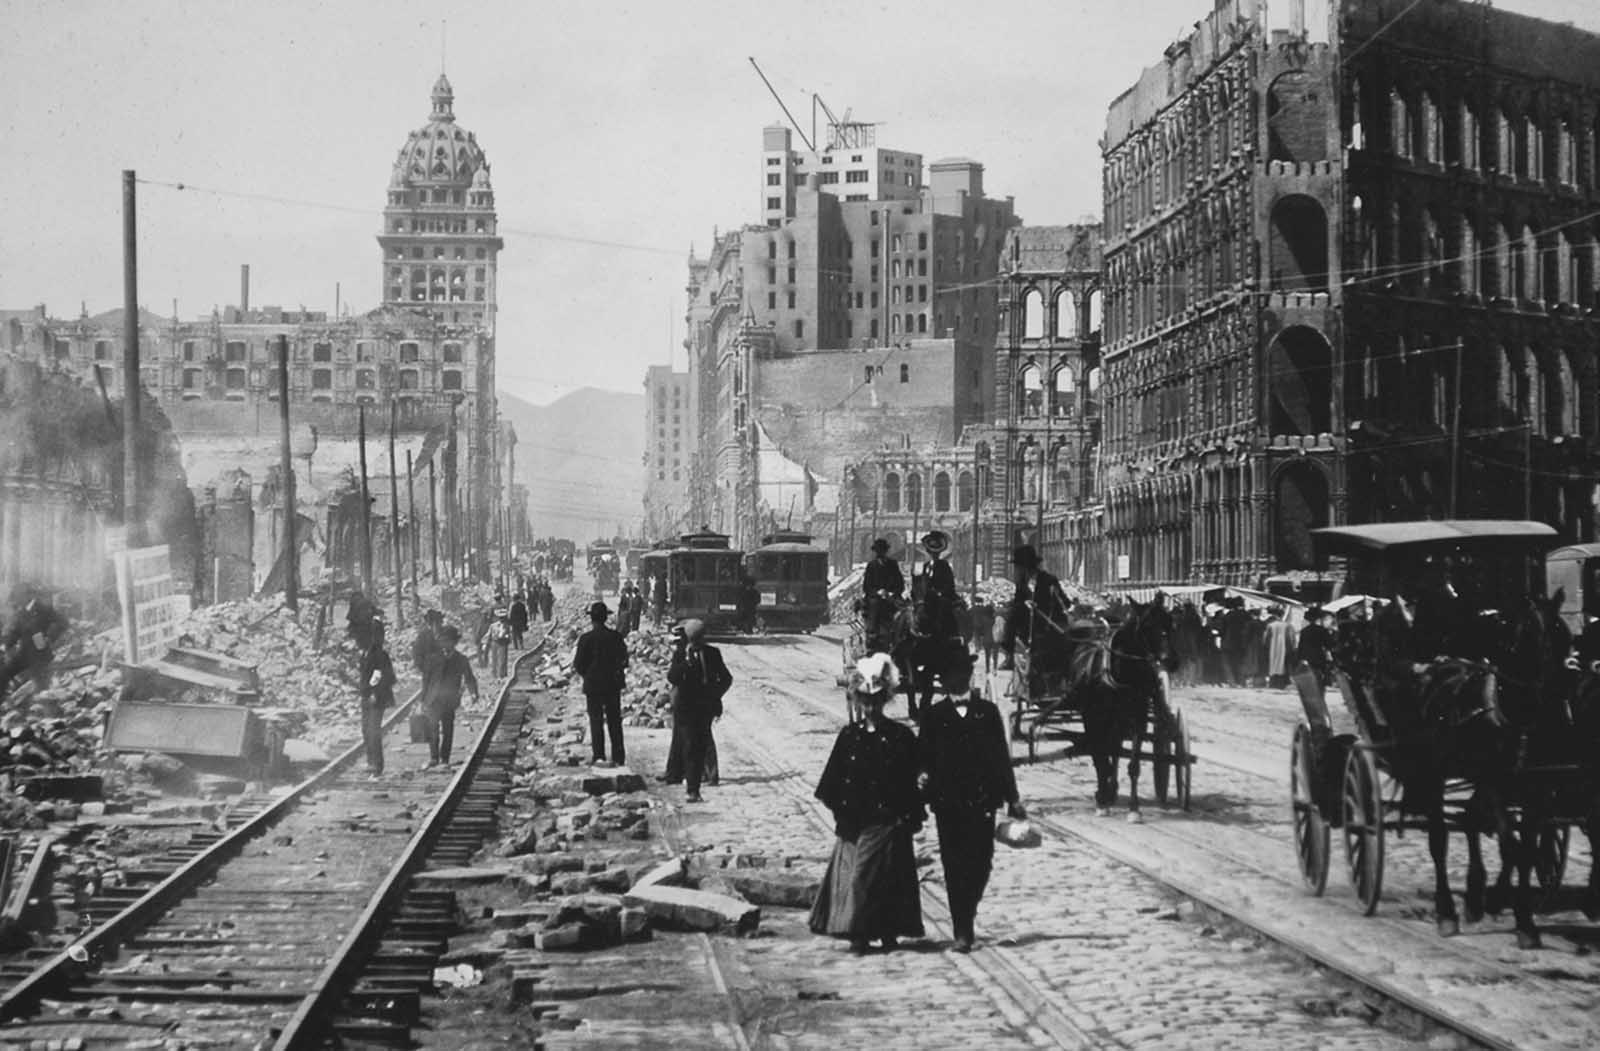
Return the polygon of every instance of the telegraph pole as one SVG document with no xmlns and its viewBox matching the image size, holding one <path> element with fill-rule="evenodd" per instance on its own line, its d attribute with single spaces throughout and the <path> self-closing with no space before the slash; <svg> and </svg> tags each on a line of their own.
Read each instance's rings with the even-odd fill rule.
<svg viewBox="0 0 1600 1051">
<path fill-rule="evenodd" d="M 123 481 L 122 506 L 127 548 L 131 550 L 143 546 L 143 518 L 140 501 L 138 442 L 140 423 L 140 361 L 136 229 L 136 178 L 134 170 L 123 170 L 122 175 L 124 263 L 124 324 Z"/>
<path fill-rule="evenodd" d="M 445 515 L 448 543 L 448 564 L 453 576 L 458 569 L 459 507 L 457 496 L 457 463 L 456 404 L 453 400 L 450 404 L 449 432 L 446 449 L 444 471 Z"/>
<path fill-rule="evenodd" d="M 417 565 L 419 549 L 419 538 L 414 491 L 414 469 L 412 451 L 408 449 L 406 456 L 407 468 L 408 528 L 409 548 L 414 607 L 420 604 L 420 593 L 418 589 L 418 574 Z"/>
<path fill-rule="evenodd" d="M 439 542 L 437 504 L 437 488 L 435 475 L 434 458 L 431 454 L 428 463 L 428 475 L 431 546 L 431 569 L 433 582 L 437 585 L 439 581 Z"/>
<path fill-rule="evenodd" d="M 365 445 L 366 432 L 365 423 L 365 403 L 358 403 L 358 439 L 360 483 L 361 547 L 361 562 L 364 593 L 370 598 L 373 593 L 373 575 L 367 461 Z"/>
<path fill-rule="evenodd" d="M 396 456 L 397 400 L 392 397 L 390 403 L 388 447 L 391 499 L 390 534 L 394 575 L 396 628 L 403 628 L 403 572 L 401 538 L 399 530 L 398 486 Z"/>
<path fill-rule="evenodd" d="M 280 334 L 278 338 L 278 372 L 281 451 L 281 488 L 284 510 L 284 544 L 283 559 L 285 571 L 285 603 L 291 611 L 298 613 L 298 568 L 296 527 L 297 506 L 290 429 L 289 388 L 289 355 L 287 334 Z"/>
</svg>

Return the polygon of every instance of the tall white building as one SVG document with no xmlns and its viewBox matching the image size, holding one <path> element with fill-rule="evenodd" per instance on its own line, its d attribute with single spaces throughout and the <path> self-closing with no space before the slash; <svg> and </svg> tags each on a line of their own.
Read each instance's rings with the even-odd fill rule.
<svg viewBox="0 0 1600 1051">
<path fill-rule="evenodd" d="M 862 123 L 831 124 L 821 150 L 793 149 L 793 132 L 784 126 L 769 126 L 763 130 L 761 217 L 766 226 L 775 227 L 795 216 L 796 190 L 805 187 L 809 176 L 816 175 L 819 190 L 840 197 L 843 201 L 917 200 L 923 184 L 921 154 L 880 148 L 875 144 L 875 126 Z"/>
</svg>

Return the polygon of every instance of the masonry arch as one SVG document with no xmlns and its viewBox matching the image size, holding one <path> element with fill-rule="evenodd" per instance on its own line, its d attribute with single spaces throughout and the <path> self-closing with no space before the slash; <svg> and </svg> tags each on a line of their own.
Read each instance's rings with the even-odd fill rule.
<svg viewBox="0 0 1600 1051">
<path fill-rule="evenodd" d="M 1319 201 L 1302 194 L 1292 194 L 1279 199 L 1272 208 L 1269 227 L 1268 255 L 1273 289 L 1282 291 L 1328 292 L 1328 225 L 1325 211 Z"/>
<path fill-rule="evenodd" d="M 933 511 L 940 513 L 951 511 L 951 492 L 952 484 L 950 474 L 945 471 L 940 471 L 935 474 L 933 482 Z"/>
<path fill-rule="evenodd" d="M 1078 337 L 1079 325 L 1077 298 L 1071 290 L 1063 289 L 1056 295 L 1055 308 L 1056 319 L 1055 334 L 1058 339 L 1072 339 Z"/>
<path fill-rule="evenodd" d="M 1024 295 L 1023 305 L 1024 321 L 1023 339 L 1041 339 L 1045 334 L 1045 309 L 1043 293 L 1037 287 L 1030 287 Z"/>
<path fill-rule="evenodd" d="M 1039 417 L 1043 410 L 1043 387 L 1040 366 L 1030 358 L 1020 370 L 1016 385 L 1016 402 L 1019 415 L 1023 417 Z"/>
<path fill-rule="evenodd" d="M 1280 571 L 1316 569 L 1315 553 L 1312 546 L 1311 531 L 1329 523 L 1329 479 L 1320 466 L 1308 461 L 1300 461 L 1287 466 L 1278 473 L 1274 483 L 1274 552 L 1276 569 Z"/>
<path fill-rule="evenodd" d="M 1281 75 L 1270 84 L 1267 98 L 1270 160 L 1301 163 L 1327 160 L 1328 94 L 1318 88 L 1317 82 L 1304 70 L 1292 70 Z"/>
<path fill-rule="evenodd" d="M 1333 359 L 1332 348 L 1322 333 L 1308 326 L 1293 326 L 1278 334 L 1269 348 L 1267 359 L 1267 379 L 1269 402 L 1269 432 L 1273 434 L 1313 435 L 1332 431 Z"/>
<path fill-rule="evenodd" d="M 901 479 L 897 473 L 891 472 L 885 475 L 883 486 L 883 510 L 887 513 L 898 513 L 901 509 Z"/>
<path fill-rule="evenodd" d="M 974 472 L 969 471 L 961 471 L 958 475 L 956 485 L 956 509 L 960 512 L 967 512 L 972 510 L 976 496 L 976 488 Z"/>
<path fill-rule="evenodd" d="M 912 513 L 920 513 L 923 509 L 923 481 L 920 473 L 912 472 L 906 476 L 904 490 L 906 510 Z"/>
<path fill-rule="evenodd" d="M 1052 373 L 1051 388 L 1051 416 L 1058 418 L 1071 417 L 1075 413 L 1076 383 L 1074 371 L 1070 363 L 1063 363 Z"/>
</svg>

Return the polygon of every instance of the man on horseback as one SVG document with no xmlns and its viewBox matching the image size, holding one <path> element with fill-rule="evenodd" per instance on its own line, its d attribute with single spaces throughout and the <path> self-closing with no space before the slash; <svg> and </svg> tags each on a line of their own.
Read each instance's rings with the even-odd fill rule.
<svg viewBox="0 0 1600 1051">
<path fill-rule="evenodd" d="M 930 557 L 921 574 L 921 605 L 917 626 L 918 630 L 942 640 L 958 637 L 957 612 L 959 601 L 953 569 L 943 556 L 948 550 L 949 538 L 946 533 L 936 530 L 922 537 L 922 544 Z"/>
<path fill-rule="evenodd" d="M 863 612 L 866 624 L 867 643 L 870 651 L 887 652 L 892 646 L 894 617 L 905 590 L 904 578 L 898 562 L 888 556 L 889 542 L 881 537 L 874 540 L 872 547 L 875 557 L 867 563 L 863 577 Z"/>
<path fill-rule="evenodd" d="M 1014 549 L 1012 562 L 1017 568 L 1014 597 L 1007 617 L 1001 647 L 1006 655 L 1001 665 L 1002 669 L 1012 669 L 1017 638 L 1022 637 L 1028 647 L 1029 679 L 1041 683 L 1046 676 L 1059 677 L 1065 675 L 1071 651 L 1067 635 L 1070 603 L 1059 580 L 1042 568 L 1042 561 L 1032 545 L 1024 544 Z"/>
</svg>

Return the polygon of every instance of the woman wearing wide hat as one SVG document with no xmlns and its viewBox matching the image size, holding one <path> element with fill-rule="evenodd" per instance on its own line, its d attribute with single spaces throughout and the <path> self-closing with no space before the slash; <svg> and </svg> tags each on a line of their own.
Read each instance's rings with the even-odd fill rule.
<svg viewBox="0 0 1600 1051">
<path fill-rule="evenodd" d="M 857 662 L 853 690 L 864 711 L 863 721 L 846 725 L 839 733 L 815 794 L 833 812 L 837 840 L 809 920 L 813 933 L 849 939 L 852 952 L 863 953 L 871 940 L 880 940 L 885 950 L 894 949 L 900 936 L 917 937 L 924 935 L 913 836 L 926 817 L 916 786 L 919 769 L 917 739 L 910 729 L 882 714 L 892 689 L 893 664 L 885 654 L 870 654 Z"/>
<path fill-rule="evenodd" d="M 922 596 L 923 606 L 918 626 L 924 631 L 942 640 L 957 636 L 956 612 L 959 601 L 953 569 L 944 557 L 949 547 L 949 534 L 936 530 L 925 535 L 921 541 L 924 549 L 931 557 L 922 572 L 923 577 Z"/>
</svg>

